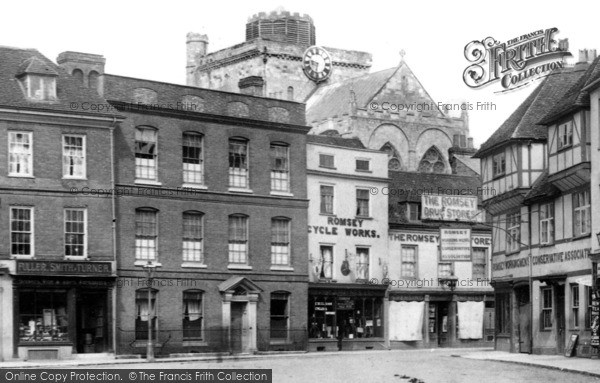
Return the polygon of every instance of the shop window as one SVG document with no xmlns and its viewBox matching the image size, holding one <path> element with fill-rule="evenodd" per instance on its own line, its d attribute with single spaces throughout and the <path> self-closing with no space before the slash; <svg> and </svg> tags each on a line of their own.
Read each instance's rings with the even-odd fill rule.
<svg viewBox="0 0 600 383">
<path fill-rule="evenodd" d="M 243 215 L 231 215 L 229 218 L 229 264 L 247 264 L 248 248 L 248 217 Z"/>
<path fill-rule="evenodd" d="M 333 155 L 323 154 L 319 154 L 319 167 L 330 168 L 335 168 L 334 157 Z"/>
<path fill-rule="evenodd" d="M 558 144 L 558 150 L 568 147 L 572 145 L 573 139 L 573 126 L 571 122 L 567 122 L 569 123 L 562 124 L 558 126 L 558 137 L 559 135 Z"/>
<path fill-rule="evenodd" d="M 65 135 L 63 138 L 63 178 L 86 178 L 86 168 L 85 155 L 86 151 L 85 144 L 85 136 Z"/>
<path fill-rule="evenodd" d="M 285 292 L 271 292 L 270 309 L 270 338 L 273 339 L 284 340 L 288 339 L 289 323 L 289 293 Z"/>
<path fill-rule="evenodd" d="M 573 227 L 574 236 L 579 236 L 588 234 L 591 232 L 590 221 L 590 195 L 589 191 L 581 191 L 573 194 L 573 206 L 574 210 L 573 215 L 574 229 Z"/>
<path fill-rule="evenodd" d="M 182 141 L 182 151 L 183 175 L 184 183 L 202 185 L 204 181 L 204 177 L 203 142 L 203 137 L 201 134 L 193 132 L 187 132 L 183 134 Z"/>
<path fill-rule="evenodd" d="M 378 297 L 322 296 L 311 296 L 309 299 L 309 337 L 315 339 L 329 339 L 336 338 L 339 330 L 341 331 L 345 339 L 384 337 L 383 310 L 383 299 Z"/>
<path fill-rule="evenodd" d="M 369 248 L 356 248 L 357 258 L 358 256 L 357 271 L 357 280 L 367 280 L 369 277 Z"/>
<path fill-rule="evenodd" d="M 542 312 L 541 313 L 542 318 L 541 319 L 541 328 L 544 330 L 550 330 L 552 327 L 552 320 L 553 300 L 552 287 L 547 287 L 541 289 Z"/>
<path fill-rule="evenodd" d="M 579 308 L 580 306 L 579 287 L 578 283 L 571 286 L 571 311 L 572 315 L 571 322 L 572 328 L 577 329 L 579 328 Z"/>
<path fill-rule="evenodd" d="M 473 259 L 472 260 L 472 276 L 473 280 L 482 280 L 487 278 L 487 248 L 477 247 L 473 247 L 472 250 Z"/>
<path fill-rule="evenodd" d="M 270 146 L 271 172 L 271 191 L 289 192 L 290 188 L 289 165 L 289 148 L 286 144 L 272 143 Z"/>
<path fill-rule="evenodd" d="M 507 335 L 505 334 L 510 334 L 511 318 L 510 295 L 505 293 L 496 295 L 496 329 L 497 333 Z"/>
<path fill-rule="evenodd" d="M 138 127 L 135 131 L 135 153 L 136 175 L 136 179 L 143 180 L 157 180 L 157 130 L 149 127 Z"/>
<path fill-rule="evenodd" d="M 148 327 L 150 322 L 150 328 L 153 334 L 153 339 L 157 340 L 157 315 L 156 306 L 157 290 L 151 289 L 140 289 L 136 291 L 136 301 L 135 336 L 136 340 L 148 340 Z M 148 295 L 150 292 L 150 306 L 148 300 Z"/>
<path fill-rule="evenodd" d="M 332 279 L 333 261 L 333 246 L 320 246 L 320 253 L 321 254 L 320 261 L 320 268 L 319 277 L 325 279 Z"/>
<path fill-rule="evenodd" d="M 417 262 L 417 246 L 402 246 L 401 251 L 401 278 L 416 278 L 417 276 L 416 268 Z"/>
<path fill-rule="evenodd" d="M 135 246 L 136 260 L 153 261 L 157 259 L 157 210 L 149 208 L 138 208 L 135 212 L 135 228 L 136 232 L 135 241 Z"/>
<path fill-rule="evenodd" d="M 497 154 L 492 157 L 492 166 L 493 164 L 492 170 L 493 178 L 504 176 L 506 171 L 506 156 L 504 152 Z"/>
<path fill-rule="evenodd" d="M 554 203 L 553 202 L 549 203 L 540 205 L 540 244 L 552 244 L 554 241 Z"/>
<path fill-rule="evenodd" d="M 21 290 L 19 293 L 19 340 L 22 342 L 39 342 L 62 341 L 68 341 L 67 290 L 49 290 L 37 289 L 35 290 Z"/>
<path fill-rule="evenodd" d="M 183 340 L 203 340 L 203 292 L 196 290 L 188 290 L 183 292 Z"/>
<path fill-rule="evenodd" d="M 271 220 L 271 257 L 272 265 L 290 265 L 290 220 L 286 218 L 275 218 Z"/>
<path fill-rule="evenodd" d="M 33 153 L 32 132 L 18 132 L 8 131 L 9 151 L 9 167 L 8 176 L 33 176 Z"/>
<path fill-rule="evenodd" d="M 506 241 L 506 252 L 515 252 L 519 251 L 520 247 L 520 214 L 521 213 L 517 212 L 512 214 L 507 214 L 507 218 Z"/>
<path fill-rule="evenodd" d="M 334 190 L 333 186 L 325 185 L 320 185 L 320 212 L 324 214 L 333 214 L 334 210 L 333 208 L 334 204 Z"/>
<path fill-rule="evenodd" d="M 249 187 L 249 175 L 248 152 L 248 141 L 244 139 L 229 139 L 229 186 L 232 187 L 246 189 Z"/>
<path fill-rule="evenodd" d="M 367 189 L 356 189 L 356 216 L 361 217 L 369 217 L 369 207 L 370 191 Z"/>
<path fill-rule="evenodd" d="M 183 213 L 183 234 L 182 238 L 183 252 L 183 262 L 193 262 L 202 263 L 204 262 L 203 251 L 203 214 L 195 211 L 188 211 Z"/>
<path fill-rule="evenodd" d="M 85 209 L 65 209 L 64 213 L 65 247 L 65 256 L 82 257 L 87 255 L 87 241 L 86 237 L 87 225 L 87 213 Z"/>
</svg>

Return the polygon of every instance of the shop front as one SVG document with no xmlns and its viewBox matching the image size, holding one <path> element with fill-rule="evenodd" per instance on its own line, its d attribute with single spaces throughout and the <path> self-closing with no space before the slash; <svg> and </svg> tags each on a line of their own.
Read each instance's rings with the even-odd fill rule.
<svg viewBox="0 0 600 383">
<path fill-rule="evenodd" d="M 333 284 L 326 286 L 315 284 L 309 287 L 309 351 L 329 351 L 338 350 L 340 345 L 342 350 L 385 349 L 385 311 L 384 306 L 386 286 L 379 285 Z"/>
<path fill-rule="evenodd" d="M 112 274 L 112 266 L 110 262 L 70 262 L 48 261 L 17 261 L 16 273 L 13 277 L 14 356 L 24 360 L 43 359 L 70 359 L 75 354 L 100 353 L 112 351 L 112 330 L 109 325 L 112 321 L 112 292 L 115 278 Z"/>
</svg>

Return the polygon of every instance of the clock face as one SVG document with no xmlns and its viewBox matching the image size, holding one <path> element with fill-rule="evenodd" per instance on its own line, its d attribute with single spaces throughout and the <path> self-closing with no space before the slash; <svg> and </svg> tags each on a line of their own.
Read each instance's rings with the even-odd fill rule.
<svg viewBox="0 0 600 383">
<path fill-rule="evenodd" d="M 302 63 L 303 69 L 307 77 L 316 82 L 320 82 L 325 80 L 330 76 L 332 68 L 332 63 L 331 58 L 328 52 L 322 48 L 317 46 L 312 46 L 306 50 L 303 56 Z"/>
</svg>

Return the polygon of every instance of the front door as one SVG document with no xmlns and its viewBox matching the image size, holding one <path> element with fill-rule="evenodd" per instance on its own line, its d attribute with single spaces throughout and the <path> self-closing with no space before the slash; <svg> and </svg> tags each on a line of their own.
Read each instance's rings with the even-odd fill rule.
<svg viewBox="0 0 600 383">
<path fill-rule="evenodd" d="M 246 303 L 242 302 L 231 302 L 231 324 L 230 328 L 231 334 L 231 351 L 234 353 L 240 353 L 247 352 L 248 340 L 247 316 L 246 311 Z"/>
<path fill-rule="evenodd" d="M 439 347 L 444 347 L 448 346 L 450 342 L 450 338 L 449 333 L 450 333 L 449 312 L 449 302 L 437 302 L 438 312 L 438 317 L 437 315 L 438 323 L 438 331 L 437 335 Z"/>
<path fill-rule="evenodd" d="M 529 297 L 529 287 L 522 287 L 516 291 L 517 302 L 518 304 L 518 326 L 519 348 L 519 352 L 524 353 L 531 353 L 531 341 L 530 337 L 531 325 L 531 303 Z"/>
<path fill-rule="evenodd" d="M 564 354 L 565 342 L 565 286 L 559 285 L 555 286 L 556 296 L 556 320 L 557 328 L 556 326 L 557 354 Z"/>
<path fill-rule="evenodd" d="M 98 353 L 105 352 L 108 347 L 107 320 L 106 316 L 107 314 L 107 296 L 105 292 L 84 292 L 78 296 L 77 309 L 77 353 Z"/>
</svg>

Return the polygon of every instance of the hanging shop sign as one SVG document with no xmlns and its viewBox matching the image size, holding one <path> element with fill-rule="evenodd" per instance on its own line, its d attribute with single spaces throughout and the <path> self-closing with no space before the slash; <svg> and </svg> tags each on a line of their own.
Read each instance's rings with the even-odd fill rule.
<svg viewBox="0 0 600 383">
<path fill-rule="evenodd" d="M 471 261 L 471 230 L 467 228 L 440 228 L 440 261 Z"/>
</svg>

